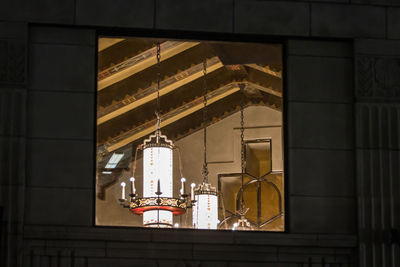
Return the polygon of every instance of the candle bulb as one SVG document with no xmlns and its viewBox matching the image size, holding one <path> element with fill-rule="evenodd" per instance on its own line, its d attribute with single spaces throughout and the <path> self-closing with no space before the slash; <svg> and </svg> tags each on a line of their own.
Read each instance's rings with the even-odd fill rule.
<svg viewBox="0 0 400 267">
<path fill-rule="evenodd" d="M 181 178 L 181 193 L 183 196 L 186 192 L 185 191 L 185 185 L 186 179 L 185 178 Z"/>
<path fill-rule="evenodd" d="M 136 191 L 134 181 L 135 183 L 135 178 L 133 177 L 130 178 L 131 186 L 131 194 L 135 194 Z"/>
<path fill-rule="evenodd" d="M 192 183 L 191 186 L 191 199 L 193 202 L 194 198 L 194 193 L 195 183 Z"/>
<path fill-rule="evenodd" d="M 161 192 L 160 189 L 161 191 L 160 186 L 160 181 L 158 178 L 157 185 L 157 192 L 161 193 Z"/>
<path fill-rule="evenodd" d="M 127 183 L 123 182 L 121 184 L 121 191 L 122 189 L 121 194 L 121 199 L 125 200 L 125 188 L 126 184 Z"/>
</svg>

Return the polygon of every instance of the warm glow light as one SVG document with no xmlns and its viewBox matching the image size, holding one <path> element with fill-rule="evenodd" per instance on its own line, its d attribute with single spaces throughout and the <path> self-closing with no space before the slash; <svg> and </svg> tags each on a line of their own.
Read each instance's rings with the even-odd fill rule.
<svg viewBox="0 0 400 267">
<path fill-rule="evenodd" d="M 172 149 L 165 147 L 148 147 L 143 150 L 143 197 L 157 197 L 156 193 L 157 189 L 157 181 L 160 180 L 160 190 L 162 193 L 159 197 L 172 197 L 173 192 L 172 177 Z M 154 210 L 152 211 L 147 211 L 143 213 L 143 221 L 144 225 L 161 223 L 162 224 L 166 224 L 173 225 L 173 216 L 172 212 L 164 210 Z"/>
<path fill-rule="evenodd" d="M 218 197 L 215 195 L 203 194 L 195 195 L 196 202 L 193 210 L 193 224 L 195 228 L 200 229 L 217 229 L 218 223 Z"/>
<path fill-rule="evenodd" d="M 193 202 L 194 198 L 194 189 L 196 185 L 194 184 L 196 183 L 192 183 L 191 186 L 191 199 Z"/>
<path fill-rule="evenodd" d="M 126 183 L 125 182 L 121 182 L 121 199 L 125 199 L 125 189 Z"/>
</svg>

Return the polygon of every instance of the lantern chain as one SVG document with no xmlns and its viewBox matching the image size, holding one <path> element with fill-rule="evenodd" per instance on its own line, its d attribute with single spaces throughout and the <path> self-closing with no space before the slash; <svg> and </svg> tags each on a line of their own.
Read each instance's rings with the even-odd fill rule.
<svg viewBox="0 0 400 267">
<path fill-rule="evenodd" d="M 204 136 L 203 134 L 204 154 L 204 160 L 202 174 L 204 183 L 208 183 L 208 175 L 207 154 L 207 129 L 206 131 L 207 125 L 207 83 L 206 79 L 207 71 L 207 64 L 206 57 L 204 57 L 203 66 L 203 85 L 204 89 L 203 102 L 204 107 L 203 110 L 203 124 L 204 132 L 203 130 Z"/>
<path fill-rule="evenodd" d="M 161 59 L 160 49 L 160 44 L 158 41 L 157 46 L 156 58 L 157 60 L 157 109 L 156 113 L 157 119 L 157 130 L 158 134 L 160 130 L 161 117 L 160 98 L 159 90 L 160 90 L 161 69 L 160 59 Z"/>
<path fill-rule="evenodd" d="M 244 183 L 244 178 L 245 168 L 246 162 L 245 164 L 244 146 L 245 148 L 244 139 L 244 96 L 243 91 L 244 87 L 242 84 L 240 87 L 240 90 L 242 94 L 242 99 L 240 105 L 240 119 L 241 119 L 240 123 L 241 129 L 240 127 L 241 135 L 240 134 L 241 142 L 241 185 L 242 195 L 241 204 L 241 208 L 244 209 L 244 187 L 243 189 Z"/>
</svg>

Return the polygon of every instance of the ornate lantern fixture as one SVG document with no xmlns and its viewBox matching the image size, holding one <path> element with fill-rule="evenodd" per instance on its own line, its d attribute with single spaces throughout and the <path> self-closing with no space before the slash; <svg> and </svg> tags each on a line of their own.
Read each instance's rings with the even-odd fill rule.
<svg viewBox="0 0 400 267">
<path fill-rule="evenodd" d="M 132 177 L 130 178 L 131 190 L 129 202 L 125 196 L 125 182 L 121 183 L 122 191 L 120 202 L 124 207 L 129 208 L 132 213 L 143 216 L 143 225 L 149 227 L 173 227 L 173 215 L 180 215 L 186 212 L 187 207 L 192 205 L 193 201 L 188 196 L 185 189 L 186 185 L 186 180 L 182 175 L 182 168 L 180 164 L 181 180 L 181 186 L 179 198 L 173 198 L 173 150 L 178 148 L 166 136 L 161 134 L 160 101 L 159 91 L 160 85 L 160 44 L 157 44 L 157 64 L 158 68 L 157 79 L 157 109 L 156 113 L 157 119 L 157 125 L 155 133 L 144 140 L 143 144 L 139 145 L 136 150 L 132 171 Z M 136 192 L 134 175 L 135 173 L 138 150 L 143 150 L 143 197 L 139 198 Z"/>
<path fill-rule="evenodd" d="M 203 66 L 203 72 L 204 92 L 203 101 L 204 105 L 203 112 L 203 121 L 204 133 L 203 137 L 204 149 L 204 162 L 202 171 L 202 175 L 203 179 L 202 183 L 195 188 L 194 184 L 191 185 L 192 189 L 192 192 L 194 192 L 194 199 L 196 204 L 193 208 L 193 218 L 192 216 L 193 227 L 199 229 L 217 229 L 218 225 L 218 194 L 216 188 L 211 185 L 208 181 L 207 151 L 206 141 L 207 133 L 206 129 L 207 127 L 206 121 L 207 117 L 207 96 L 206 72 L 207 64 L 206 59 L 204 59 Z"/>
<path fill-rule="evenodd" d="M 239 217 L 237 223 L 234 223 L 233 226 L 232 230 L 253 230 L 249 221 L 245 218 L 245 215 L 248 211 L 250 209 L 245 207 L 244 198 L 244 178 L 246 165 L 244 153 L 245 144 L 244 143 L 244 102 L 242 99 L 240 107 L 240 114 L 241 122 L 240 120 L 241 128 L 241 137 L 240 135 L 241 141 L 241 190 L 240 188 L 241 194 L 240 207 L 236 212 Z M 240 89 L 243 95 L 244 88 L 244 84 L 240 84 Z"/>
</svg>

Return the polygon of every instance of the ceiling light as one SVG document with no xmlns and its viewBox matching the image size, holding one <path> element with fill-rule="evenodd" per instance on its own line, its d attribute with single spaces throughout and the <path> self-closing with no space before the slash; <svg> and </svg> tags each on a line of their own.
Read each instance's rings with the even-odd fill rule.
<svg viewBox="0 0 400 267">
<path fill-rule="evenodd" d="M 173 224 L 173 216 L 185 213 L 188 206 L 191 207 L 191 200 L 185 189 L 186 181 L 183 177 L 181 164 L 179 167 L 181 174 L 181 186 L 179 198 L 173 198 L 173 150 L 179 150 L 167 136 L 161 134 L 161 114 L 159 90 L 160 88 L 160 46 L 158 43 L 157 48 L 157 63 L 158 67 L 157 80 L 157 107 L 156 112 L 157 121 L 155 133 L 149 136 L 142 144 L 137 147 L 130 180 L 131 186 L 130 199 L 125 198 L 125 184 L 120 186 L 122 191 L 120 200 L 123 207 L 129 208 L 132 213 L 143 217 L 143 225 L 149 227 L 165 227 L 170 228 L 175 227 L 179 227 L 179 224 Z M 138 197 L 135 186 L 135 174 L 138 149 L 143 151 L 142 161 L 143 165 L 143 190 L 142 197 Z"/>
<path fill-rule="evenodd" d="M 125 153 L 113 153 L 113 154 L 109 160 L 105 167 L 107 169 L 112 169 L 116 168 L 121 159 L 123 158 L 124 154 Z"/>
</svg>

